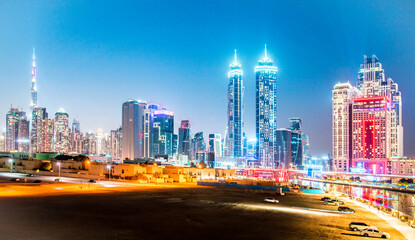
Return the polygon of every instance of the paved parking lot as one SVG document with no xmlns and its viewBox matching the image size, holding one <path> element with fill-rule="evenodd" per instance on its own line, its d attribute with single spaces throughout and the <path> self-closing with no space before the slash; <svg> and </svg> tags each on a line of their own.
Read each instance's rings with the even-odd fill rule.
<svg viewBox="0 0 415 240">
<path fill-rule="evenodd" d="M 1 239 L 161 239 L 366 239 L 349 230 L 347 225 L 352 221 L 362 221 L 375 225 L 381 230 L 390 233 L 393 240 L 405 239 L 402 235 L 383 220 L 363 208 L 353 205 L 348 205 L 357 211 L 353 214 L 349 214 L 317 210 L 315 209 L 337 210 L 336 206 L 325 206 L 319 199 L 323 196 L 290 193 L 285 196 L 272 196 L 280 200 L 279 204 L 266 204 L 262 200 L 270 194 L 222 188 L 204 187 L 168 188 L 163 186 L 131 188 L 127 191 L 119 192 L 115 190 L 107 193 L 93 193 L 68 195 L 9 197 L 0 198 L 0 213 Z"/>
</svg>

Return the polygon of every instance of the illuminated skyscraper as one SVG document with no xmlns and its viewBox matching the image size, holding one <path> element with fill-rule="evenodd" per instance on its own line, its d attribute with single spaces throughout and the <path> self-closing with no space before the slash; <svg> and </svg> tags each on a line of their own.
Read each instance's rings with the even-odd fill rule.
<svg viewBox="0 0 415 240">
<path fill-rule="evenodd" d="M 6 115 L 6 151 L 18 151 L 18 144 L 19 122 L 21 117 L 24 113 L 19 111 L 17 108 L 10 108 L 7 114 Z"/>
<path fill-rule="evenodd" d="M 116 129 L 118 130 L 112 130 L 111 129 L 109 138 L 110 151 L 110 155 L 114 157 L 120 157 L 121 155 L 121 137 L 122 139 L 121 132 L 121 128 Z"/>
<path fill-rule="evenodd" d="M 170 111 L 163 109 L 154 110 L 152 116 L 153 127 L 152 128 L 152 156 L 155 157 L 158 155 L 164 155 L 173 156 L 173 145 L 174 123 L 174 113 Z"/>
<path fill-rule="evenodd" d="M 398 157 L 403 157 L 403 135 L 402 112 L 402 104 L 401 93 L 398 89 L 398 84 L 394 82 L 391 78 L 386 78 L 382 65 L 376 56 L 372 54 L 372 57 L 364 56 L 364 62 L 361 67 L 358 77 L 358 85 L 363 97 L 385 96 L 390 99 L 391 109 L 391 121 L 390 119 L 391 127 L 390 138 L 391 156 Z"/>
<path fill-rule="evenodd" d="M 243 155 L 243 138 L 242 134 L 243 120 L 243 114 L 244 104 L 243 106 L 244 89 L 242 77 L 243 71 L 242 73 L 241 66 L 237 60 L 236 49 L 234 62 L 230 66 L 231 69 L 228 74 L 229 81 L 228 88 L 228 102 L 227 117 L 228 123 L 227 127 L 226 144 L 227 145 L 225 156 L 239 157 Z"/>
<path fill-rule="evenodd" d="M 215 158 L 220 157 L 222 157 L 222 147 L 221 140 L 222 142 L 221 135 L 219 134 L 209 134 L 208 145 L 208 152 L 213 153 L 214 153 Z"/>
<path fill-rule="evenodd" d="M 54 152 L 55 150 L 55 123 L 54 119 L 50 119 L 46 118 L 43 123 L 42 126 L 42 152 Z"/>
<path fill-rule="evenodd" d="M 80 154 L 82 153 L 82 133 L 80 127 L 80 122 L 75 119 L 74 119 L 72 123 L 72 127 L 71 132 L 72 130 L 71 136 L 71 140 L 72 152 L 74 152 Z"/>
<path fill-rule="evenodd" d="M 189 120 L 182 120 L 181 123 L 181 125 L 179 129 L 178 144 L 178 154 L 183 155 L 187 155 L 190 159 L 190 147 L 191 143 L 190 132 L 190 128 L 191 126 Z"/>
<path fill-rule="evenodd" d="M 34 107 L 32 112 L 31 131 L 31 152 L 36 153 L 41 152 L 44 150 L 44 146 L 42 144 L 44 141 L 45 133 L 44 135 L 45 129 L 45 123 L 48 119 L 48 113 L 46 112 L 46 108 L 38 107 Z"/>
<path fill-rule="evenodd" d="M 298 118 L 291 118 L 289 119 L 290 123 L 291 137 L 291 162 L 294 166 L 299 167 L 303 165 L 303 144 L 302 146 L 303 141 L 302 136 L 303 136 L 302 129 L 302 119 L 297 117 Z"/>
<path fill-rule="evenodd" d="M 357 168 L 361 168 L 373 174 L 383 174 L 387 172 L 387 161 L 391 156 L 391 133 L 390 135 L 391 127 L 391 107 L 390 100 L 384 96 L 374 97 L 356 98 L 352 100 L 352 167 Z"/>
<path fill-rule="evenodd" d="M 85 132 L 87 133 L 83 134 L 82 145 L 82 152 L 83 154 L 92 155 L 96 155 L 97 153 L 97 141 L 95 133 L 91 132 Z"/>
<path fill-rule="evenodd" d="M 357 83 L 358 89 L 352 87 L 349 83 L 336 85 L 333 91 L 333 149 L 334 171 L 358 171 L 374 173 L 388 173 L 391 168 L 387 164 L 391 157 L 402 157 L 403 153 L 403 141 L 402 108 L 401 94 L 398 89 L 398 85 L 390 78 L 386 78 L 382 65 L 376 56 L 370 57 L 364 56 L 364 63 L 361 65 Z"/>
<path fill-rule="evenodd" d="M 5 152 L 5 138 L 6 140 L 5 134 L 4 132 L 0 132 L 0 152 Z"/>
<path fill-rule="evenodd" d="M 17 139 L 18 145 L 18 151 L 21 152 L 29 152 L 30 140 L 29 131 L 30 123 L 27 119 L 26 115 L 24 112 L 20 112 L 20 117 L 18 125 L 18 141 Z"/>
<path fill-rule="evenodd" d="M 192 140 L 191 157 L 192 160 L 197 160 L 197 156 L 201 154 L 204 156 L 206 155 L 206 144 L 203 136 L 203 132 L 197 132 Z"/>
<path fill-rule="evenodd" d="M 339 83 L 334 86 L 332 93 L 332 144 L 333 170 L 343 172 L 349 172 L 351 165 L 352 147 L 351 143 L 352 137 L 352 127 L 351 123 L 352 109 L 351 110 L 352 99 L 360 96 L 360 91 L 349 83 Z"/>
<path fill-rule="evenodd" d="M 291 147 L 292 146 L 291 141 L 291 136 L 292 132 L 290 129 L 280 128 L 282 129 L 277 129 L 276 134 L 276 157 L 277 155 L 276 163 L 276 167 L 282 169 L 287 169 L 291 167 L 293 166 L 291 164 L 290 166 L 292 154 Z"/>
<path fill-rule="evenodd" d="M 54 140 L 54 146 L 55 152 L 64 153 L 68 153 L 71 149 L 71 144 L 69 122 L 69 116 L 62 107 L 55 113 L 54 126 L 55 133 Z"/>
<path fill-rule="evenodd" d="M 275 147 L 277 124 L 277 67 L 273 66 L 273 61 L 267 57 L 267 52 L 265 47 L 265 55 L 263 59 L 259 60 L 259 65 L 255 68 L 256 76 L 256 137 L 257 141 L 256 150 L 256 155 L 255 157 L 259 159 L 261 168 L 275 168 L 276 151 Z"/>
<path fill-rule="evenodd" d="M 36 74 L 36 70 L 35 53 L 35 49 L 33 49 L 33 54 L 32 71 L 32 78 L 31 83 L 32 81 L 31 90 L 31 97 L 30 110 L 30 114 L 32 114 L 34 109 L 37 105 L 37 89 Z"/>
</svg>

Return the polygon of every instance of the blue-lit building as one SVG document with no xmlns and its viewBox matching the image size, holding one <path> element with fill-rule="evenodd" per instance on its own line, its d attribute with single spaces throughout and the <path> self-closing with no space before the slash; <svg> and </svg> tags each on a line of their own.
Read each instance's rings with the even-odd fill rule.
<svg viewBox="0 0 415 240">
<path fill-rule="evenodd" d="M 291 135 L 292 131 L 290 129 L 280 128 L 282 129 L 277 129 L 276 134 L 276 157 L 277 155 L 276 164 L 276 168 L 285 169 L 290 168 L 291 158 L 292 154 L 291 145 Z"/>
<path fill-rule="evenodd" d="M 265 47 L 265 56 L 259 61 L 258 65 L 255 69 L 256 75 L 256 137 L 257 141 L 255 157 L 259 160 L 260 167 L 265 168 L 276 168 L 276 151 L 275 147 L 276 143 L 277 117 L 277 67 L 273 66 L 273 61 L 267 57 L 267 52 Z"/>
<path fill-rule="evenodd" d="M 291 137 L 291 162 L 294 166 L 298 168 L 302 166 L 303 164 L 303 142 L 302 123 L 302 119 L 297 117 L 289 119 L 290 123 Z"/>
<path fill-rule="evenodd" d="M 162 108 L 158 105 L 153 105 L 148 106 L 151 110 L 151 117 L 152 127 L 151 131 L 152 147 L 152 157 L 155 157 L 159 155 L 164 155 L 173 156 L 173 151 L 174 119 L 174 114 L 172 111 L 168 111 L 164 108 Z"/>
<path fill-rule="evenodd" d="M 177 153 L 178 145 L 178 136 L 177 134 L 173 134 L 173 141 L 172 150 L 172 154 L 176 154 Z"/>
<path fill-rule="evenodd" d="M 236 49 L 234 62 L 230 66 L 231 69 L 228 73 L 229 82 L 228 87 L 228 95 L 227 119 L 228 123 L 227 125 L 226 146 L 225 156 L 238 157 L 243 156 L 243 135 L 242 131 L 243 125 L 243 111 L 244 107 L 243 105 L 244 89 L 242 77 L 243 71 L 242 73 L 241 66 L 237 60 Z"/>
<path fill-rule="evenodd" d="M 194 160 L 198 160 L 197 155 L 198 157 L 198 153 L 206 153 L 206 144 L 204 139 L 203 132 L 197 132 L 192 140 L 192 154 L 191 159 Z"/>
<path fill-rule="evenodd" d="M 188 120 L 182 120 L 181 122 L 181 126 L 179 127 L 178 144 L 178 149 L 177 153 L 180 155 L 186 155 L 190 158 L 191 141 L 190 132 L 190 126 L 191 128 L 190 121 Z"/>
</svg>

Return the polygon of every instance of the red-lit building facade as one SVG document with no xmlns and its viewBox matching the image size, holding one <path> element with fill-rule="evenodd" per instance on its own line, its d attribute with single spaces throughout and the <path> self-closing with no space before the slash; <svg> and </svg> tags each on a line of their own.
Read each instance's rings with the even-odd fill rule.
<svg viewBox="0 0 415 240">
<path fill-rule="evenodd" d="M 355 98 L 352 101 L 352 162 L 351 167 L 357 169 L 366 169 L 366 172 L 369 172 L 373 174 L 382 174 L 387 173 L 387 162 L 391 154 L 390 150 L 391 125 L 391 109 L 390 98 L 383 96 L 378 97 Z"/>
</svg>

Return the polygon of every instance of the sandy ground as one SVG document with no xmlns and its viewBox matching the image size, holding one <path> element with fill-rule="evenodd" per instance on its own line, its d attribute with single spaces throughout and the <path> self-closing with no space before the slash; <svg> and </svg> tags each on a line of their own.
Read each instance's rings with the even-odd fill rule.
<svg viewBox="0 0 415 240">
<path fill-rule="evenodd" d="M 353 205 L 348 205 L 357 211 L 353 214 L 309 210 L 308 208 L 318 209 L 337 210 L 336 206 L 324 206 L 320 200 L 321 195 L 314 195 L 290 193 L 284 196 L 271 196 L 280 200 L 280 204 L 267 204 L 262 201 L 271 194 L 261 193 L 225 188 L 201 187 L 193 185 L 167 185 L 147 186 L 102 190 L 72 192 L 68 190 L 58 194 L 41 190 L 42 186 L 19 187 L 21 192 L 34 193 L 37 187 L 38 193 L 33 196 L 26 194 L 19 197 L 9 195 L 0 198 L 0 239 L 134 239 L 302 239 L 367 239 L 348 229 L 349 221 L 362 221 L 376 226 L 381 230 L 390 233 L 392 239 L 406 239 L 387 223 L 363 208 Z M 16 188 L 3 185 L 0 191 Z"/>
</svg>

